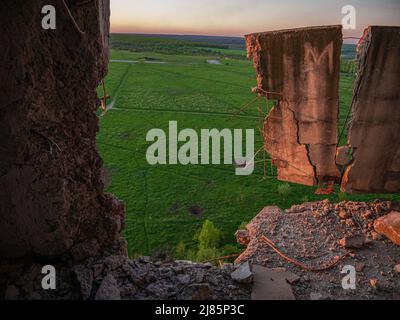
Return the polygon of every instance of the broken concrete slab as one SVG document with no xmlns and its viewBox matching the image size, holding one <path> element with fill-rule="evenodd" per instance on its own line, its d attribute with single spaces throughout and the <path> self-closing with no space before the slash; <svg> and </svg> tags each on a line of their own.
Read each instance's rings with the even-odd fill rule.
<svg viewBox="0 0 400 320">
<path fill-rule="evenodd" d="M 248 244 L 247 248 L 235 261 L 236 264 L 239 264 L 249 260 L 253 257 L 256 256 L 259 251 L 266 246 L 259 240 L 265 232 L 273 232 L 274 228 L 273 221 L 278 220 L 281 215 L 283 215 L 283 211 L 279 208 L 274 206 L 269 206 L 271 207 L 266 207 L 254 218 L 251 221 L 246 227 L 250 240 Z"/>
<path fill-rule="evenodd" d="M 257 72 L 258 91 L 264 93 L 271 99 L 278 100 L 264 123 L 264 132 L 265 148 L 278 168 L 278 179 L 308 185 L 315 185 L 329 177 L 339 180 L 340 174 L 335 162 L 339 108 L 339 96 L 338 98 L 340 56 L 342 40 L 341 26 L 328 26 L 293 29 L 253 34 L 246 36 L 248 57 L 253 59 L 254 65 Z"/>
<path fill-rule="evenodd" d="M 375 221 L 374 226 L 375 231 L 380 234 L 385 236 L 391 240 L 394 243 L 400 246 L 400 212 L 397 212 L 393 211 L 387 215 L 380 218 Z"/>
<path fill-rule="evenodd" d="M 285 269 L 286 268 L 273 268 L 272 271 L 279 273 L 285 278 L 288 283 L 292 284 L 298 282 L 300 279 L 300 277 L 294 273 Z"/>
<path fill-rule="evenodd" d="M 400 27 L 370 27 L 366 30 L 364 42 L 361 50 L 352 108 L 352 117 L 349 128 L 348 146 L 337 148 L 338 104 L 338 88 L 341 40 L 341 26 L 328 26 L 277 31 L 253 34 L 246 36 L 248 57 L 252 59 L 257 72 L 258 88 L 254 91 L 277 101 L 265 121 L 263 132 L 266 150 L 270 155 L 274 165 L 278 166 L 278 179 L 308 185 L 314 185 L 333 180 L 337 182 L 342 181 L 342 190 L 349 193 L 394 193 L 400 191 L 400 105 L 400 94 L 397 88 L 400 78 Z M 338 166 L 344 171 L 343 179 Z"/>
<path fill-rule="evenodd" d="M 400 27 L 387 27 L 371 26 L 365 32 L 365 37 L 359 57 L 357 76 L 352 107 L 352 117 L 348 132 L 348 144 L 353 150 L 353 161 L 347 169 L 343 177 L 342 190 L 349 193 L 395 193 L 400 192 L 400 93 L 399 89 L 400 77 Z"/>
<path fill-rule="evenodd" d="M 242 263 L 238 266 L 237 267 L 235 271 L 231 273 L 231 276 L 233 280 L 239 283 L 250 284 L 253 280 L 253 275 L 250 264 L 247 260 L 246 262 Z"/>
<path fill-rule="evenodd" d="M 280 103 L 271 110 L 264 124 L 264 144 L 265 149 L 269 154 L 274 164 L 278 169 L 278 179 L 282 181 L 287 181 L 311 186 L 317 183 L 314 173 L 314 169 L 309 160 L 308 156 L 307 147 L 298 143 L 298 127 L 293 113 L 286 107 L 284 103 Z"/>
<path fill-rule="evenodd" d="M 295 300 L 294 294 L 290 284 L 288 283 L 284 273 L 278 272 L 272 270 L 258 265 L 253 266 L 254 279 L 251 296 L 251 300 Z"/>
</svg>

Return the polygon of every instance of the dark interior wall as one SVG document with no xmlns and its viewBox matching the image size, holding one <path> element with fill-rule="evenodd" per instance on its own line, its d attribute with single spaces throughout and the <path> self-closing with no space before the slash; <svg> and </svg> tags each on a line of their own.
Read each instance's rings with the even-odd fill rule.
<svg viewBox="0 0 400 320">
<path fill-rule="evenodd" d="M 106 74 L 109 55 L 108 41 L 109 27 L 109 0 L 78 1 L 70 0 L 65 2 L 70 9 L 73 19 L 69 14 L 63 0 L 4 0 L 0 7 L 0 166 L 0 258 L 17 258 L 27 256 L 55 256 L 67 253 L 77 260 L 95 255 L 105 248 L 119 242 L 124 219 L 124 209 L 122 204 L 112 196 L 103 194 L 102 163 L 96 148 L 96 135 L 98 128 L 96 88 Z M 44 5 L 53 5 L 56 9 L 56 30 L 43 30 L 41 23 L 43 16 L 41 10 Z M 73 18 L 81 31 L 74 25 Z"/>
</svg>

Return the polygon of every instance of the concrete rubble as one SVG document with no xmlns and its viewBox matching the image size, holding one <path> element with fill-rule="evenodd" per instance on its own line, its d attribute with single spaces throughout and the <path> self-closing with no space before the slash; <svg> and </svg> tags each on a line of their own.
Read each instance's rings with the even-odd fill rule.
<svg viewBox="0 0 400 320">
<path fill-rule="evenodd" d="M 349 236 L 342 238 L 344 239 L 339 240 L 339 243 L 343 248 L 348 249 L 361 249 L 367 242 L 366 236 L 362 234 L 359 234 L 355 235 Z"/>
<path fill-rule="evenodd" d="M 380 234 L 385 236 L 391 240 L 394 243 L 400 246 L 400 212 L 397 212 L 393 211 L 387 215 L 380 218 L 375 221 L 374 226 L 375 231 Z"/>
<path fill-rule="evenodd" d="M 266 207 L 239 233 L 246 236 L 249 240 L 246 248 L 235 262 L 239 264 L 249 261 L 253 266 L 254 282 L 258 281 L 255 266 L 260 266 L 276 272 L 277 268 L 295 275 L 294 281 L 286 280 L 291 286 L 296 299 L 368 299 L 394 299 L 400 291 L 400 279 L 395 269 L 400 260 L 400 247 L 388 239 L 377 236 L 374 226 L 374 222 L 385 217 L 393 211 L 399 210 L 400 204 L 396 202 L 377 200 L 371 203 L 361 202 L 343 202 L 335 204 L 326 200 L 318 202 L 312 202 L 294 206 L 286 211 L 276 207 Z M 353 266 L 357 272 L 357 290 L 343 290 L 341 281 L 344 276 L 341 272 L 344 266 Z M 292 261 L 286 260 L 263 241 L 263 236 L 267 237 L 279 251 Z M 370 284 L 375 278 L 378 284 L 376 291 Z M 306 269 L 295 264 L 291 261 L 300 262 Z M 329 267 L 325 270 L 317 272 L 313 271 Z"/>
<path fill-rule="evenodd" d="M 42 275 L 40 271 L 42 265 L 38 263 L 28 265 L 20 263 L 0 264 L 0 299 L 19 300 L 25 299 L 33 300 L 124 300 L 250 300 L 251 284 L 241 284 L 231 278 L 231 273 L 234 267 L 222 269 L 214 267 L 210 264 L 193 263 L 188 261 L 168 261 L 145 257 L 132 260 L 120 254 L 115 250 L 111 250 L 100 256 L 89 258 L 74 265 L 70 260 L 56 264 L 57 276 L 57 291 L 43 291 L 41 285 Z"/>
<path fill-rule="evenodd" d="M 253 279 L 253 274 L 249 262 L 247 261 L 237 266 L 236 270 L 233 272 L 231 274 L 232 279 L 239 283 L 252 283 Z"/>
</svg>

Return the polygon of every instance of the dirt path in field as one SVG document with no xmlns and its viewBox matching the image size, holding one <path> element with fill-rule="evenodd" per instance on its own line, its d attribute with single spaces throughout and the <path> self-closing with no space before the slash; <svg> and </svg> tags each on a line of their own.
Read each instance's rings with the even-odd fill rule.
<svg viewBox="0 0 400 320">
<path fill-rule="evenodd" d="M 128 62 L 127 61 L 128 65 L 115 91 L 113 94 L 112 100 L 110 104 L 108 104 L 106 108 L 106 112 L 107 112 L 113 108 L 115 104 L 117 98 L 121 88 L 125 82 L 128 76 L 130 70 L 133 63 L 132 62 Z"/>
<path fill-rule="evenodd" d="M 133 112 L 137 111 L 150 112 L 169 112 L 187 114 L 205 115 L 231 117 L 232 113 L 215 112 L 197 111 L 184 110 L 164 109 L 154 109 L 132 108 L 126 108 L 114 107 L 111 109 L 118 111 L 122 111 Z M 260 116 L 252 115 L 235 115 L 234 119 L 235 118 L 245 118 L 258 119 L 259 117 Z"/>
<path fill-rule="evenodd" d="M 110 60 L 110 62 L 115 63 L 127 63 L 132 64 L 137 63 L 154 64 L 166 64 L 169 62 L 163 61 L 148 61 L 130 60 L 121 60 L 115 59 L 117 60 Z"/>
</svg>

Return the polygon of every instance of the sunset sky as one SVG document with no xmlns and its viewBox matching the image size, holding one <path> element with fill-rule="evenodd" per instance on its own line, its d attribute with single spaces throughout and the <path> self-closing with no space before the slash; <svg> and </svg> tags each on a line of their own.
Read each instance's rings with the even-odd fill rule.
<svg viewBox="0 0 400 320">
<path fill-rule="evenodd" d="M 400 0 L 265 0 L 111 0 L 111 32 L 138 33 L 179 34 L 192 34 L 242 36 L 247 33 L 314 25 L 340 24 L 342 19 L 341 8 L 345 5 L 353 5 L 357 11 L 357 31 L 344 31 L 345 36 L 360 36 L 364 28 L 369 25 L 400 25 Z"/>
</svg>

